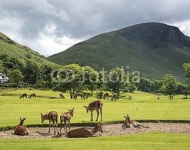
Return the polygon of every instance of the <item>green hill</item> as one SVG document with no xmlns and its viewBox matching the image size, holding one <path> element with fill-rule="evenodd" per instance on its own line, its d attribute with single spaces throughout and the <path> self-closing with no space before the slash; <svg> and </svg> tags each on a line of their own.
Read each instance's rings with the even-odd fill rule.
<svg viewBox="0 0 190 150">
<path fill-rule="evenodd" d="M 180 80 L 184 80 L 184 70 L 182 66 L 185 62 L 190 62 L 190 38 L 186 36 L 176 27 L 160 23 L 144 23 L 131 26 L 115 31 L 107 33 L 102 34 L 85 41 L 77 44 L 60 53 L 48 57 L 48 59 L 59 64 L 64 65 L 77 62 L 82 65 L 88 65 L 98 70 L 104 69 L 108 70 L 114 67 L 119 67 L 123 66 L 126 71 L 140 71 L 141 75 L 148 78 L 152 78 L 161 79 L 166 74 L 172 74 Z M 129 66 L 129 69 L 126 67 Z"/>
<path fill-rule="evenodd" d="M 0 56 L 3 55 L 8 55 L 10 57 L 14 57 L 25 63 L 25 62 L 29 60 L 29 61 L 37 63 L 41 66 L 41 65 L 45 65 L 58 66 L 57 64 L 48 60 L 43 56 L 27 47 L 28 46 L 21 45 L 15 42 L 8 37 L 2 33 L 0 31 Z"/>
</svg>

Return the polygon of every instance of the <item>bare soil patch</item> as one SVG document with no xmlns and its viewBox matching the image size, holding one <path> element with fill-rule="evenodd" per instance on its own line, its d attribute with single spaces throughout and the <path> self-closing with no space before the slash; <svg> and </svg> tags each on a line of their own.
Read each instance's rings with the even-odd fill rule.
<svg viewBox="0 0 190 150">
<path fill-rule="evenodd" d="M 134 128 L 130 128 L 122 129 L 122 124 L 111 124 L 103 125 L 103 133 L 96 133 L 95 137 L 96 136 L 113 136 L 117 135 L 134 134 L 149 132 L 165 132 L 174 133 L 189 134 L 190 136 L 190 123 L 143 123 L 143 126 L 145 127 Z M 27 136 L 20 136 L 14 135 L 13 130 L 1 131 L 0 132 L 0 138 L 40 138 L 53 138 L 57 137 L 53 135 L 53 127 L 51 127 L 51 131 L 50 133 L 46 133 L 48 132 L 48 127 L 30 127 L 29 129 L 28 127 L 30 134 Z M 62 129 L 62 133 L 61 138 L 65 138 L 64 131 L 64 129 Z M 93 127 L 86 126 L 87 129 L 91 130 Z M 73 129 L 79 128 L 80 127 L 71 127 L 71 131 Z"/>
</svg>

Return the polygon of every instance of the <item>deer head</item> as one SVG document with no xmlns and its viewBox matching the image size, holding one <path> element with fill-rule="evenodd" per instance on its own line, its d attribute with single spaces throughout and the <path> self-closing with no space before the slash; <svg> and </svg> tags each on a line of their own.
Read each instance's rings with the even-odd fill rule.
<svg viewBox="0 0 190 150">
<path fill-rule="evenodd" d="M 48 114 L 43 115 L 41 112 L 41 121 L 43 124 L 44 120 L 46 120 L 48 118 Z"/>
<path fill-rule="evenodd" d="M 74 113 L 74 108 L 72 109 L 68 109 L 68 110 L 72 117 Z"/>
</svg>

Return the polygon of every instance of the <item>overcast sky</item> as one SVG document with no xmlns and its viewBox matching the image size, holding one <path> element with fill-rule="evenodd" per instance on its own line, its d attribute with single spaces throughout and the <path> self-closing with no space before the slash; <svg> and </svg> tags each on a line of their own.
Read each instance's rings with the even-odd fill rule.
<svg viewBox="0 0 190 150">
<path fill-rule="evenodd" d="M 45 56 L 49 56 L 64 50 L 79 42 L 83 41 L 99 34 L 120 29 L 135 24 L 147 22 L 160 22 L 179 27 L 179 28 L 185 35 L 190 36 L 190 0 L 113 0 L 0 0 L 0 31 L 8 36 L 15 41 L 23 45 L 25 45 Z"/>
</svg>

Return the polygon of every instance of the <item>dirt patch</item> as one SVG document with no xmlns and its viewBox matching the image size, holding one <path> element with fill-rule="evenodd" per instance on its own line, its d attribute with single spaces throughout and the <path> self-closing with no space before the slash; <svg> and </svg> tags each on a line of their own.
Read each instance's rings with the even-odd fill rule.
<svg viewBox="0 0 190 150">
<path fill-rule="evenodd" d="M 113 124 L 103 125 L 103 133 L 96 133 L 96 136 L 113 136 L 117 135 L 134 134 L 149 132 L 164 132 L 177 133 L 190 134 L 190 123 L 143 123 L 143 126 L 145 127 L 134 128 L 130 128 L 122 129 L 122 124 Z M 48 132 L 48 127 L 30 127 L 29 129 L 28 127 L 30 135 L 26 136 L 18 136 L 13 134 L 13 130 L 1 131 L 0 134 L 0 138 L 40 138 L 55 138 L 55 136 L 53 134 L 53 127 L 51 127 L 51 131 L 50 133 L 46 133 Z M 63 129 L 62 132 L 61 138 L 65 138 L 64 131 Z M 87 129 L 91 130 L 93 127 L 86 126 Z M 73 129 L 79 128 L 80 127 L 71 127 L 71 131 Z"/>
</svg>

